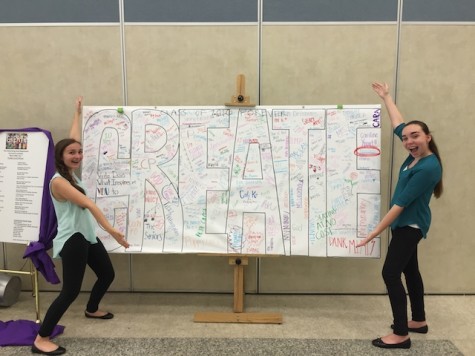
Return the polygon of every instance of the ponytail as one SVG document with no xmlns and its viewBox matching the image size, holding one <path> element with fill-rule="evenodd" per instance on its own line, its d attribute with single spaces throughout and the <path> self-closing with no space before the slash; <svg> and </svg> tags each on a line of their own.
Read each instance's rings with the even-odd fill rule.
<svg viewBox="0 0 475 356">
<path fill-rule="evenodd" d="M 429 144 L 429 148 L 432 153 L 436 156 L 439 161 L 442 171 L 443 171 L 442 163 L 441 160 L 438 148 L 434 140 L 433 135 Z M 443 185 L 442 176 L 440 180 L 437 184 L 434 189 L 434 194 L 435 198 L 439 198 L 442 195 L 443 191 Z"/>
</svg>

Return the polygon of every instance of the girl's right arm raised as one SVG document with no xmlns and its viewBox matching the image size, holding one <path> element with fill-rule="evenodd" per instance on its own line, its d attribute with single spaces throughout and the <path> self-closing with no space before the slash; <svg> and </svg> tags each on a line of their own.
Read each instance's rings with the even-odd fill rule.
<svg viewBox="0 0 475 356">
<path fill-rule="evenodd" d="M 386 83 L 382 83 L 376 82 L 371 85 L 373 89 L 383 101 L 385 105 L 389 115 L 393 129 L 397 127 L 404 122 L 402 115 L 398 109 L 391 96 L 389 93 L 389 85 Z"/>
<path fill-rule="evenodd" d="M 83 96 L 78 96 L 75 103 L 75 110 L 74 114 L 70 131 L 69 137 L 79 142 L 80 142 L 81 138 L 81 124 L 82 104 Z"/>
</svg>

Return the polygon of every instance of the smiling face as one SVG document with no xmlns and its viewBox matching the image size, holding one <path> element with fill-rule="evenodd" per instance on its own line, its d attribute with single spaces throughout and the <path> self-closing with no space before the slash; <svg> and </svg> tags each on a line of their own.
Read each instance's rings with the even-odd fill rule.
<svg viewBox="0 0 475 356">
<path fill-rule="evenodd" d="M 65 147 L 63 152 L 62 159 L 64 163 L 64 164 L 69 170 L 73 171 L 79 168 L 81 162 L 83 158 L 83 151 L 82 147 L 80 143 L 75 142 Z"/>
<path fill-rule="evenodd" d="M 431 135 L 425 133 L 421 126 L 417 124 L 410 124 L 405 126 L 402 132 L 402 141 L 404 146 L 410 153 L 414 158 L 421 158 L 426 156 L 430 154 L 429 143 L 431 140 Z"/>
</svg>

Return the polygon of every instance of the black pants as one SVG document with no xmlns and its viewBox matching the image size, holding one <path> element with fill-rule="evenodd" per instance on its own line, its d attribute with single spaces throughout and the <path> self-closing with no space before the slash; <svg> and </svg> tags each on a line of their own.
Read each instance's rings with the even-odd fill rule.
<svg viewBox="0 0 475 356">
<path fill-rule="evenodd" d="M 51 335 L 55 327 L 65 312 L 77 297 L 80 291 L 85 271 L 87 264 L 92 269 L 98 278 L 92 289 L 86 310 L 92 313 L 97 311 L 99 304 L 115 277 L 115 273 L 108 254 L 100 240 L 95 244 L 90 244 L 81 233 L 76 233 L 65 243 L 60 254 L 62 260 L 63 272 L 62 289 L 59 295 L 53 302 L 46 314 L 39 331 L 40 337 L 46 337 Z"/>
<path fill-rule="evenodd" d="M 417 247 L 419 242 L 422 238 L 422 232 L 418 229 L 407 226 L 392 230 L 392 238 L 388 250 L 382 273 L 388 292 L 394 320 L 394 334 L 402 336 L 408 335 L 407 299 L 406 294 L 401 278 L 401 274 L 404 273 L 411 306 L 412 320 L 417 321 L 425 321 L 424 298 L 424 290 L 423 281 L 419 270 L 417 254 Z"/>
</svg>

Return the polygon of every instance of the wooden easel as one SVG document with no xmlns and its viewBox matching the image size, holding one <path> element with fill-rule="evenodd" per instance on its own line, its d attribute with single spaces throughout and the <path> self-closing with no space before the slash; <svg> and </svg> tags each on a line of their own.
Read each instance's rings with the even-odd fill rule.
<svg viewBox="0 0 475 356">
<path fill-rule="evenodd" d="M 233 312 L 197 312 L 194 316 L 194 322 L 211 323 L 249 323 L 272 324 L 282 324 L 283 321 L 281 313 L 244 313 L 244 266 L 247 266 L 249 262 L 249 256 L 239 255 L 227 255 L 229 264 L 234 266 L 234 301 Z M 236 94 L 231 97 L 231 102 L 224 104 L 227 106 L 252 107 L 257 106 L 250 102 L 250 97 L 245 95 L 245 75 L 239 74 L 236 80 Z M 257 255 L 252 257 L 260 257 Z"/>
<path fill-rule="evenodd" d="M 270 324 L 282 324 L 283 321 L 282 314 L 278 313 L 244 313 L 244 266 L 248 265 L 249 256 L 233 256 L 229 258 L 229 265 L 234 265 L 234 303 L 233 312 L 199 312 L 194 314 L 194 322 L 211 323 L 247 323 Z"/>
<path fill-rule="evenodd" d="M 252 107 L 256 106 L 256 104 L 250 103 L 250 96 L 246 96 L 245 93 L 245 77 L 242 73 L 237 76 L 236 83 L 236 94 L 231 97 L 231 102 L 227 103 L 224 104 L 227 106 L 233 106 Z"/>
</svg>

